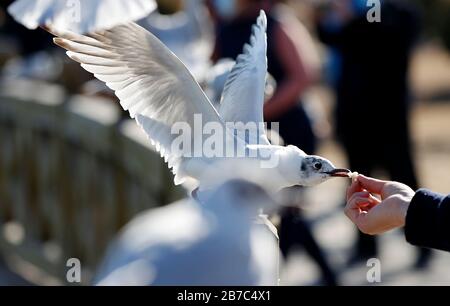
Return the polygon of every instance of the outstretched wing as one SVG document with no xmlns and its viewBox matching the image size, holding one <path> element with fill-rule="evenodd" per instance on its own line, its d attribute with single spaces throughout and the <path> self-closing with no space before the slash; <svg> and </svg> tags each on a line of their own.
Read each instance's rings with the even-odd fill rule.
<svg viewBox="0 0 450 306">
<path fill-rule="evenodd" d="M 54 28 L 65 31 L 67 30 L 78 33 L 88 33 L 96 30 L 107 29 L 124 23 L 141 19 L 151 13 L 156 7 L 155 1 L 151 0 L 71 0 L 65 1 L 61 0 L 17 0 L 7 8 L 9 12 L 15 19 L 15 20 L 30 29 L 36 29 L 38 26 L 50 24 Z"/>
<path fill-rule="evenodd" d="M 51 33 L 60 37 L 54 39 L 56 44 L 68 50 L 68 56 L 81 64 L 83 68 L 92 73 L 100 80 L 105 82 L 108 87 L 114 90 L 122 105 L 145 131 L 175 174 L 175 183 L 180 184 L 184 182 L 183 174 L 180 170 L 180 164 L 186 152 L 174 152 L 171 147 L 178 135 L 172 134 L 171 130 L 174 124 L 180 123 L 191 128 L 191 140 L 202 135 L 194 135 L 193 127 L 195 115 L 201 114 L 203 123 L 216 122 L 223 124 L 218 114 L 198 84 L 180 60 L 154 36 L 141 27 L 134 23 L 129 23 L 107 30 L 93 33 L 88 36 L 48 29 Z"/>
<path fill-rule="evenodd" d="M 219 113 L 225 122 L 239 122 L 247 125 L 246 129 L 251 131 L 253 137 L 245 139 L 249 144 L 269 144 L 263 126 L 263 114 L 264 98 L 267 70 L 267 17 L 262 10 L 256 24 L 253 28 L 250 44 L 244 45 L 244 53 L 238 56 L 236 64 L 232 70 L 225 85 L 222 97 Z M 251 126 L 256 127 L 256 130 L 251 130 Z"/>
</svg>

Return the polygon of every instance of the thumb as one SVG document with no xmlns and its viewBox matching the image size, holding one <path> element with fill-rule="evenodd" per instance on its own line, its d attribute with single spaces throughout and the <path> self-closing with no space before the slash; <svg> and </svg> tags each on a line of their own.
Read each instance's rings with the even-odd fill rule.
<svg viewBox="0 0 450 306">
<path fill-rule="evenodd" d="M 387 182 L 385 181 L 375 179 L 367 177 L 363 175 L 359 175 L 357 179 L 361 186 L 363 188 L 371 193 L 380 194 L 382 193 L 383 188 Z"/>
</svg>

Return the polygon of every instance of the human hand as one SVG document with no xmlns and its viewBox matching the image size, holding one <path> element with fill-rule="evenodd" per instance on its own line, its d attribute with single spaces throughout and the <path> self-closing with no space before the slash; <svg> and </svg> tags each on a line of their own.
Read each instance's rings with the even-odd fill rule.
<svg viewBox="0 0 450 306">
<path fill-rule="evenodd" d="M 372 235 L 380 234 L 396 228 L 404 226 L 407 212 L 411 201 L 415 194 L 413 190 L 406 185 L 396 182 L 383 181 L 374 179 L 359 175 L 347 191 L 347 204 L 345 209 L 345 213 L 350 220 L 364 233 Z"/>
</svg>

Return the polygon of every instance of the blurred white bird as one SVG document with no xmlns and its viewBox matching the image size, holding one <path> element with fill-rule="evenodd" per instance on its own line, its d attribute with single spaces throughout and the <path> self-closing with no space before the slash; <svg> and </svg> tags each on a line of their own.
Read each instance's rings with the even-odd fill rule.
<svg viewBox="0 0 450 306">
<path fill-rule="evenodd" d="M 181 184 L 187 180 L 196 180 L 200 190 L 206 189 L 212 177 L 202 179 L 206 170 L 212 168 L 221 162 L 232 163 L 238 160 L 257 161 L 250 172 L 257 171 L 267 187 L 274 191 L 296 185 L 311 186 L 337 176 L 348 177 L 349 170 L 335 168 L 331 162 L 321 157 L 307 155 L 297 147 L 291 146 L 285 147 L 271 145 L 266 136 L 263 121 L 263 108 L 267 69 L 267 38 L 266 34 L 267 24 L 266 14 L 262 11 L 253 30 L 249 45 L 244 46 L 244 53 L 240 55 L 226 82 L 219 111 L 215 109 L 198 84 L 180 60 L 152 34 L 134 23 L 117 26 L 109 30 L 96 32 L 85 36 L 55 29 L 47 29 L 59 38 L 54 39 L 56 44 L 68 50 L 68 56 L 81 64 L 83 68 L 92 73 L 109 87 L 114 90 L 122 105 L 144 130 L 165 159 L 175 175 L 175 184 Z M 208 123 L 214 123 L 220 127 L 223 135 L 223 148 L 232 148 L 245 154 L 210 156 L 203 151 L 205 143 L 204 127 Z M 184 137 L 188 138 L 181 149 L 174 145 L 181 137 L 172 130 L 178 123 L 185 123 L 191 129 Z M 248 125 L 230 129 L 228 124 L 237 122 Z M 214 176 L 219 177 L 225 175 L 217 170 Z M 197 115 L 203 116 L 200 123 Z"/>
<path fill-rule="evenodd" d="M 185 285 L 191 286 L 204 285 L 278 285 L 278 240 L 272 231 L 264 224 L 264 220 L 257 216 L 259 208 L 275 208 L 275 203 L 263 189 L 252 183 L 234 180 L 228 182 L 214 190 L 202 205 L 193 200 L 186 200 L 142 214 L 129 224 L 110 247 L 97 275 L 95 283 L 101 285 Z M 254 221 L 259 219 L 259 223 Z"/>
<path fill-rule="evenodd" d="M 136 22 L 150 32 L 163 42 L 187 67 L 199 83 L 202 83 L 205 75 L 212 65 L 209 58 L 213 50 L 213 26 L 203 1 L 195 0 L 184 0 L 183 10 L 168 15 L 160 13 L 156 10 L 143 19 Z"/>
<path fill-rule="evenodd" d="M 63 31 L 70 31 L 83 34 L 99 30 L 111 28 L 120 24 L 141 19 L 151 13 L 156 7 L 156 2 L 153 0 L 17 0 L 8 7 L 8 11 L 14 18 L 18 22 L 30 29 L 35 29 L 40 26 L 46 25 L 50 25 L 54 28 Z"/>
<path fill-rule="evenodd" d="M 220 101 L 222 96 L 223 90 L 229 75 L 236 63 L 234 60 L 227 58 L 221 59 L 213 66 L 209 68 L 205 78 L 204 86 L 205 92 L 215 108 L 218 109 L 220 108 Z"/>
</svg>

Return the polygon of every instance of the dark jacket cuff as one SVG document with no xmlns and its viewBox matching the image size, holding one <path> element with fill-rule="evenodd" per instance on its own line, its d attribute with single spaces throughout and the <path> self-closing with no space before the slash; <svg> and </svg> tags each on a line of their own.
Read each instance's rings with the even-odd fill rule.
<svg viewBox="0 0 450 306">
<path fill-rule="evenodd" d="M 407 213 L 405 229 L 406 240 L 413 245 L 450 251 L 450 197 L 445 198 L 444 196 L 436 194 L 424 189 L 420 189 L 415 195 L 411 202 Z"/>
</svg>

